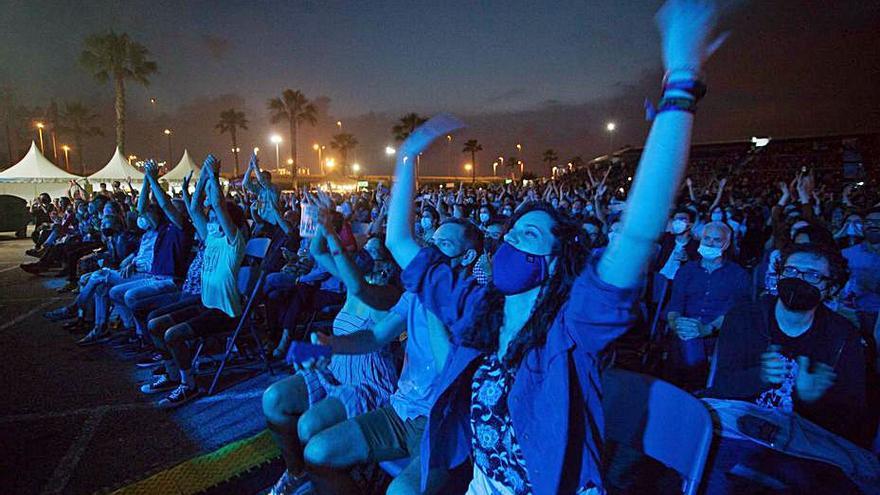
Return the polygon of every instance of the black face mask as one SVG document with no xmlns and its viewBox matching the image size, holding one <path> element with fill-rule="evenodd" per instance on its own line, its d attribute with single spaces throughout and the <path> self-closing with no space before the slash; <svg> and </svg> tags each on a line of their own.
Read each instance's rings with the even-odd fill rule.
<svg viewBox="0 0 880 495">
<path fill-rule="evenodd" d="M 821 302 L 822 298 L 820 290 L 802 279 L 794 277 L 780 278 L 777 285 L 779 297 L 785 307 L 793 311 L 807 311 L 815 309 Z"/>
</svg>

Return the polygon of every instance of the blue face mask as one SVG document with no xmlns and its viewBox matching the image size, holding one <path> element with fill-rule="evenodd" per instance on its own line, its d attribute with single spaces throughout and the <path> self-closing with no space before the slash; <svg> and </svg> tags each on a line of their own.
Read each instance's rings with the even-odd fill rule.
<svg viewBox="0 0 880 495">
<path fill-rule="evenodd" d="M 492 274 L 494 286 L 504 295 L 512 295 L 522 293 L 539 286 L 545 281 L 549 274 L 549 269 L 544 256 L 530 254 L 516 248 L 507 242 L 503 242 L 497 250 L 492 260 Z"/>
</svg>

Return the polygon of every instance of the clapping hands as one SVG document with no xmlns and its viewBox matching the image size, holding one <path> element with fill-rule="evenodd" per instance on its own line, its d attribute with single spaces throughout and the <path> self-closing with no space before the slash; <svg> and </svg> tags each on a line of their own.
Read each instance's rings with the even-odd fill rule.
<svg viewBox="0 0 880 495">
<path fill-rule="evenodd" d="M 158 166 L 154 160 L 151 159 L 144 162 L 144 168 L 145 176 L 154 179 L 158 179 Z"/>
</svg>

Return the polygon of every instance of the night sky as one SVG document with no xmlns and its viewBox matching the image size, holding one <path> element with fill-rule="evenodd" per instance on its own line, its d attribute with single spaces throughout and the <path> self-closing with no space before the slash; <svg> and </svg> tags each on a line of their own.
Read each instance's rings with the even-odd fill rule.
<svg viewBox="0 0 880 495">
<path fill-rule="evenodd" d="M 603 124 L 610 119 L 619 124 L 613 145 L 642 144 L 647 127 L 641 115 L 643 98 L 656 97 L 661 71 L 658 40 L 652 19 L 660 1 L 520 2 L 401 1 L 257 2 L 146 2 L 102 1 L 69 2 L 4 0 L 0 22 L 0 85 L 12 88 L 22 104 L 44 106 L 50 98 L 84 101 L 101 114 L 105 137 L 86 141 L 85 157 L 96 168 L 112 153 L 113 119 L 111 84 L 99 85 L 76 63 L 86 35 L 112 28 L 127 33 L 150 49 L 160 69 L 149 88 L 128 85 L 129 153 L 166 159 L 168 149 L 160 130 L 171 126 L 176 156 L 186 147 L 197 157 L 214 150 L 231 169 L 230 141 L 213 130 L 220 111 L 231 106 L 245 111 L 252 125 L 240 137 L 240 146 L 270 148 L 266 100 L 289 86 L 320 102 L 319 126 L 301 131 L 300 161 L 307 165 L 316 161 L 310 144 L 329 141 L 338 119 L 361 143 L 354 153 L 369 173 L 388 173 L 388 162 L 381 152 L 391 141 L 390 126 L 402 113 L 452 111 L 470 123 L 451 146 L 436 146 L 424 161 L 429 173 L 444 173 L 470 159 L 459 152 L 464 139 L 477 138 L 486 150 L 478 156 L 478 174 L 490 171 L 493 157 L 515 155 L 514 143 L 522 142 L 527 167 L 543 173 L 539 155 L 551 147 L 565 160 L 577 154 L 589 159 L 612 146 Z M 725 1 L 723 27 L 734 33 L 707 68 L 710 93 L 699 109 L 696 141 L 744 139 L 752 135 L 787 136 L 880 130 L 880 2 Z M 155 113 L 148 104 L 151 95 L 159 100 Z M 286 138 L 286 127 L 274 128 Z"/>
</svg>

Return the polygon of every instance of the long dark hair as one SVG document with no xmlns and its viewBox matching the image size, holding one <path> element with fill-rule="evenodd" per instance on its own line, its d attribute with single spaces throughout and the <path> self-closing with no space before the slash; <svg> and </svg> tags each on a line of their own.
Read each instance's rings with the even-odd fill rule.
<svg viewBox="0 0 880 495">
<path fill-rule="evenodd" d="M 544 284 L 530 315 L 524 326 L 510 343 L 503 361 L 506 367 L 515 368 L 530 349 L 543 345 L 550 327 L 562 305 L 567 302 L 573 282 L 586 266 L 590 251 L 590 241 L 579 222 L 568 214 L 556 210 L 549 203 L 541 201 L 528 204 L 515 212 L 508 222 L 508 230 L 525 214 L 535 211 L 542 211 L 549 215 L 554 222 L 551 232 L 557 240 L 552 253 L 557 257 L 555 270 Z M 490 282 L 486 298 L 477 313 L 474 326 L 462 339 L 462 344 L 487 352 L 497 352 L 499 335 L 504 317 L 504 296 Z"/>
</svg>

